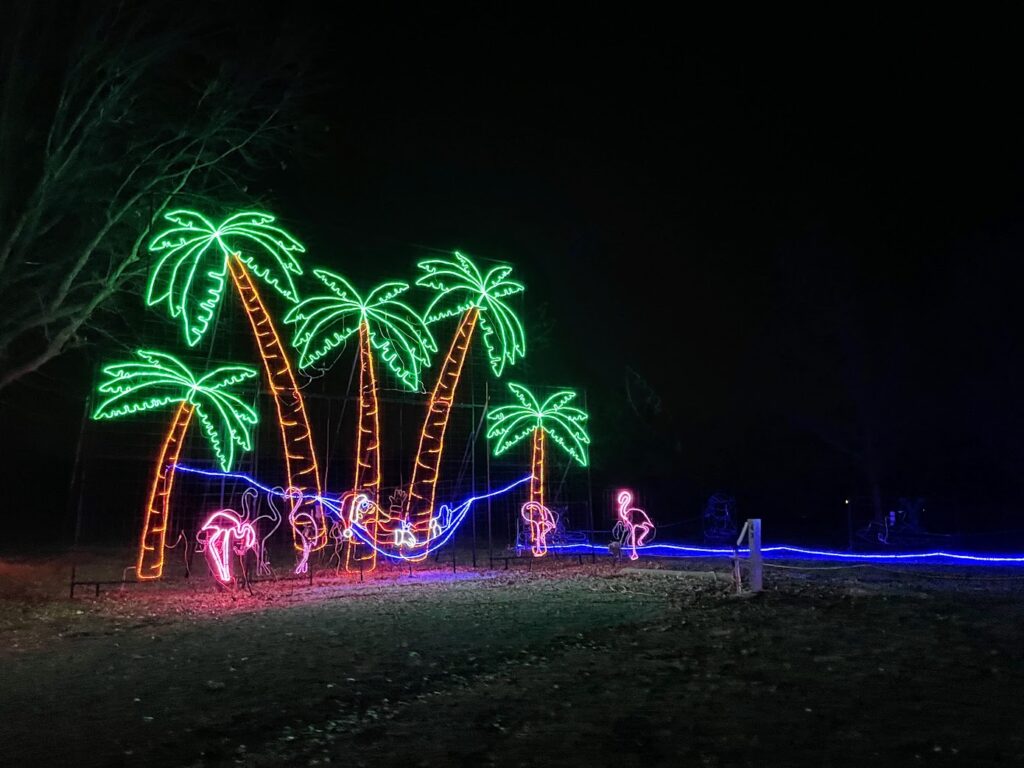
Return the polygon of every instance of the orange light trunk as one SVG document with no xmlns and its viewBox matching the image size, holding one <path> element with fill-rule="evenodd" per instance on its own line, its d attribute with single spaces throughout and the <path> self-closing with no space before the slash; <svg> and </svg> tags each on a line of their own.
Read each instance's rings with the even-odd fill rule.
<svg viewBox="0 0 1024 768">
<path fill-rule="evenodd" d="M 545 478 L 545 435 L 544 430 L 538 427 L 533 431 L 530 491 L 530 500 L 544 506 L 545 502 L 544 496 Z"/>
<path fill-rule="evenodd" d="M 327 544 L 326 528 L 321 503 L 306 497 L 307 493 L 319 497 L 322 491 L 310 427 L 301 393 L 296 383 L 287 354 L 284 350 L 270 316 L 244 263 L 236 255 L 228 259 L 230 273 L 243 305 L 259 349 L 269 388 L 274 397 L 286 466 L 287 485 L 301 491 L 304 497 L 297 511 L 293 528 L 293 543 L 297 551 L 302 551 L 302 538 L 310 542 L 312 552 L 321 549 Z"/>
<path fill-rule="evenodd" d="M 437 481 L 444 445 L 444 436 L 458 385 L 479 315 L 479 308 L 473 307 L 465 312 L 461 319 L 430 398 L 422 429 L 407 500 L 411 527 L 418 540 L 422 543 L 427 537 L 433 515 Z"/>
<path fill-rule="evenodd" d="M 162 575 L 167 531 L 171 518 L 171 501 L 175 470 L 187 430 L 194 412 L 194 405 L 184 400 L 177 408 L 158 458 L 149 495 L 136 566 L 136 577 L 141 580 L 159 579 Z"/>
<path fill-rule="evenodd" d="M 352 490 L 366 494 L 373 504 L 372 513 L 364 522 L 369 537 L 377 543 L 380 486 L 381 481 L 379 408 L 374 363 L 368 325 L 364 320 L 359 329 L 359 350 L 360 368 L 359 391 L 359 407 L 357 428 L 355 472 Z M 376 551 L 371 546 L 368 552 L 362 553 L 358 551 L 363 546 L 353 538 L 346 553 L 346 569 L 352 559 L 369 562 L 371 571 L 376 565 Z"/>
</svg>

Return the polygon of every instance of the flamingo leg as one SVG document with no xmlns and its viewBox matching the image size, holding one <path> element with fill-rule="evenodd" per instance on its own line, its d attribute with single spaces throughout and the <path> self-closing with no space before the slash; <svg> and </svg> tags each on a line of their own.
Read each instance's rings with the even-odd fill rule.
<svg viewBox="0 0 1024 768">
<path fill-rule="evenodd" d="M 227 530 L 221 529 L 214 534 L 213 539 L 209 544 L 207 550 L 213 562 L 217 578 L 223 583 L 227 584 L 231 581 L 230 564 L 230 540 Z"/>
</svg>

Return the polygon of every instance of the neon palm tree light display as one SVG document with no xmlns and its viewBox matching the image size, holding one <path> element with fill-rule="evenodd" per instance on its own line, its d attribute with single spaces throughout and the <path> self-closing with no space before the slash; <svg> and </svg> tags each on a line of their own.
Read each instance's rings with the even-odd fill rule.
<svg viewBox="0 0 1024 768">
<path fill-rule="evenodd" d="M 424 314 L 427 323 L 434 323 L 447 318 L 460 317 L 459 322 L 431 393 L 422 427 L 408 491 L 407 511 L 412 533 L 417 542 L 429 541 L 433 524 L 436 489 L 446 429 L 462 372 L 477 325 L 481 328 L 483 342 L 492 372 L 500 378 L 506 366 L 514 364 L 526 352 L 525 335 L 522 324 L 505 300 L 525 290 L 523 284 L 510 278 L 512 267 L 503 263 L 485 272 L 466 256 L 456 251 L 451 257 L 423 260 L 417 265 L 425 273 L 416 280 L 417 284 L 437 292 Z"/>
<path fill-rule="evenodd" d="M 352 493 L 364 499 L 370 512 L 360 521 L 375 544 L 381 519 L 380 500 L 381 476 L 381 445 L 378 391 L 374 352 L 401 384 L 408 390 L 419 391 L 421 384 L 421 373 L 437 349 L 434 339 L 420 315 L 399 298 L 410 289 L 408 283 L 397 281 L 386 282 L 374 288 L 363 298 L 343 276 L 318 268 L 313 274 L 328 288 L 328 293 L 308 298 L 289 311 L 284 320 L 297 326 L 293 343 L 300 351 L 299 366 L 304 368 L 314 364 L 353 338 L 357 338 L 359 346 L 359 396 Z M 354 555 L 359 559 L 369 561 L 371 570 L 376 564 L 376 548 L 368 547 L 366 553 Z M 352 539 L 346 551 L 346 568 L 359 541 Z"/>
<path fill-rule="evenodd" d="M 567 389 L 554 392 L 542 402 L 524 385 L 509 382 L 509 388 L 518 402 L 496 408 L 487 414 L 490 425 L 487 434 L 488 439 L 495 441 L 493 452 L 498 457 L 530 436 L 532 445 L 529 501 L 522 508 L 523 519 L 528 524 L 531 547 L 535 556 L 543 556 L 547 552 L 546 535 L 554 529 L 554 515 L 545 505 L 545 490 L 546 438 L 549 437 L 582 467 L 587 466 L 587 447 L 591 441 L 585 427 L 588 416 L 583 410 L 570 404 L 576 397 L 576 392 Z"/>
<path fill-rule="evenodd" d="M 94 419 L 109 419 L 159 409 L 172 404 L 177 406 L 155 466 L 148 496 L 136 566 L 138 579 L 157 579 L 162 575 L 166 537 L 171 518 L 171 501 L 175 471 L 186 432 L 195 414 L 222 470 L 231 471 L 237 449 L 248 451 L 252 446 L 252 428 L 259 422 L 256 411 L 231 390 L 235 385 L 258 376 L 254 368 L 235 365 L 221 366 L 199 377 L 175 356 L 152 350 L 138 350 L 139 361 L 108 364 L 103 370 L 104 377 L 97 389 L 104 398 L 92 413 Z"/>
<path fill-rule="evenodd" d="M 194 210 L 175 210 L 163 215 L 173 226 L 155 235 L 148 249 L 158 255 L 146 292 L 147 305 L 163 305 L 171 317 L 180 321 L 188 346 L 196 346 L 208 332 L 230 274 L 248 319 L 261 357 L 269 389 L 274 398 L 288 485 L 302 491 L 307 514 L 297 518 L 301 525 L 313 526 L 313 531 L 293 531 L 293 542 L 300 551 L 304 542 L 313 542 L 316 550 L 326 545 L 326 530 L 321 506 L 314 500 L 321 492 L 319 469 L 305 407 L 288 358 L 254 280 L 254 276 L 292 303 L 299 301 L 293 278 L 303 272 L 295 255 L 306 250 L 292 235 L 274 224 L 274 217 L 264 212 L 240 211 L 217 224 Z M 145 578 L 158 578 L 163 570 L 147 566 Z M 312 490 L 316 493 L 306 496 L 305 490 Z"/>
</svg>

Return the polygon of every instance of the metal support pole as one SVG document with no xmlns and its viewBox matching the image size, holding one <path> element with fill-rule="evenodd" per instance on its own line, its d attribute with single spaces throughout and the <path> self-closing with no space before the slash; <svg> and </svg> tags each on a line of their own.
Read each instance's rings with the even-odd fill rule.
<svg viewBox="0 0 1024 768">
<path fill-rule="evenodd" d="M 596 551 L 593 546 L 593 540 L 596 534 L 593 502 L 591 464 L 588 460 L 587 466 L 588 500 L 591 547 L 591 556 L 592 564 L 596 564 Z M 589 413 L 587 398 L 587 391 L 583 390 L 584 412 Z"/>
<path fill-rule="evenodd" d="M 75 493 L 86 426 L 91 412 L 91 403 L 92 397 L 90 394 L 86 399 L 75 452 L 68 492 L 68 505 L 70 509 L 73 503 L 76 511 L 75 516 L 73 546 L 78 547 L 81 531 L 81 513 L 82 509 L 81 498 L 82 487 L 78 487 L 79 495 L 79 502 L 75 505 Z"/>
<path fill-rule="evenodd" d="M 486 402 L 479 421 L 476 420 L 476 401 L 475 378 L 471 371 L 472 412 L 475 425 L 471 450 L 471 486 L 475 495 L 476 491 L 476 470 L 475 459 L 477 451 L 477 439 L 486 409 Z M 475 569 L 477 563 L 476 539 L 477 535 L 476 524 L 476 513 L 472 506 L 470 510 L 471 520 L 471 542 L 472 564 Z M 453 573 L 455 560 L 454 549 L 453 550 Z"/>
<path fill-rule="evenodd" d="M 734 545 L 733 550 L 732 564 L 733 568 L 732 573 L 735 592 L 738 595 L 742 593 L 742 575 L 738 550 L 738 547 Z"/>
<path fill-rule="evenodd" d="M 853 524 L 852 509 L 849 498 L 845 500 L 848 535 L 848 551 L 853 552 L 854 545 L 853 542 Z"/>
<path fill-rule="evenodd" d="M 763 566 L 761 546 L 761 519 L 750 519 L 749 524 L 748 538 L 749 546 L 750 568 L 750 584 L 752 592 L 763 592 Z"/>
<path fill-rule="evenodd" d="M 493 569 L 493 537 L 492 514 L 492 499 L 489 494 L 487 500 L 487 526 L 489 567 Z M 486 474 L 486 481 L 488 493 L 490 493 L 491 487 L 490 464 L 490 451 L 488 446 L 485 450 Z M 485 384 L 485 402 L 489 402 L 489 382 Z"/>
</svg>

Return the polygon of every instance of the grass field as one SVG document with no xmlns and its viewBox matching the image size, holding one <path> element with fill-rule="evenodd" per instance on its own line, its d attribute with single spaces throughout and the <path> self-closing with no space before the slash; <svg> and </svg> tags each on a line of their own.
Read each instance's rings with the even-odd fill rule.
<svg viewBox="0 0 1024 768">
<path fill-rule="evenodd" d="M 342 580 L 257 585 L 252 592 L 219 592 L 205 578 L 167 585 L 144 585 L 67 599 L 68 557 L 0 561 L 0 736 L 0 763 L 8 765 L 274 766 L 278 765 L 423 766 L 615 765 L 620 766 L 979 766 L 1024 764 L 1024 602 L 1020 570 L 770 570 L 764 595 L 735 597 L 727 580 L 628 572 L 605 559 L 597 564 L 549 563 L 533 571 L 428 571 L 361 584 Z M 95 555 L 89 565 L 93 572 L 114 571 L 119 558 Z M 727 563 L 686 563 L 693 570 L 727 570 Z"/>
</svg>

